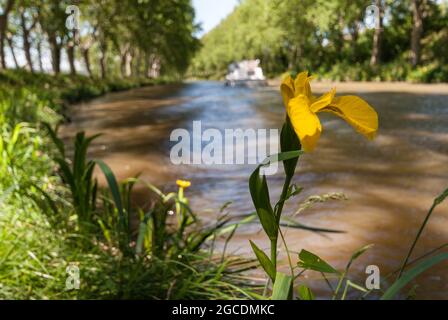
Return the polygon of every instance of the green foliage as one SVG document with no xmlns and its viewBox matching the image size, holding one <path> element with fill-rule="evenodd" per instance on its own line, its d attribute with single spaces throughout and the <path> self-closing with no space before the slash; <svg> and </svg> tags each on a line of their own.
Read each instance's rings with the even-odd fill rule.
<svg viewBox="0 0 448 320">
<path fill-rule="evenodd" d="M 274 212 L 270 203 L 269 191 L 268 190 L 266 176 L 260 176 L 260 168 L 257 168 L 252 174 L 249 181 L 249 185 L 251 196 L 261 223 L 268 237 L 272 240 L 277 239 L 278 235 L 278 227 Z"/>
<path fill-rule="evenodd" d="M 260 249 L 251 241 L 250 242 L 251 246 L 257 258 L 264 270 L 273 282 L 274 280 L 275 282 L 276 272 L 275 268 L 274 266 L 267 255 Z"/>
<path fill-rule="evenodd" d="M 304 269 L 306 269 L 324 273 L 331 273 L 338 274 L 339 272 L 326 262 L 316 255 L 310 252 L 303 249 L 299 254 L 299 259 L 298 266 Z"/>
<path fill-rule="evenodd" d="M 86 138 L 84 132 L 78 133 L 75 138 L 74 151 L 73 159 L 67 159 L 65 148 L 63 141 L 57 137 L 56 132 L 52 130 L 51 125 L 45 124 L 49 134 L 58 150 L 58 154 L 54 157 L 54 161 L 59 165 L 60 175 L 63 182 L 69 187 L 72 197 L 71 202 L 76 212 L 77 219 L 79 220 L 81 226 L 92 223 L 92 215 L 95 214 L 98 184 L 93 178 L 93 174 L 95 166 L 95 162 L 91 160 L 87 160 L 87 151 L 90 144 L 98 135 L 92 137 Z"/>
<path fill-rule="evenodd" d="M 448 253 L 444 253 L 432 257 L 425 260 L 405 273 L 391 285 L 381 298 L 381 300 L 389 300 L 394 298 L 404 286 L 414 279 L 420 274 L 435 265 L 439 263 L 448 259 Z"/>
<path fill-rule="evenodd" d="M 82 133 L 77 134 L 72 145 L 66 146 L 53 129 L 60 120 L 62 97 L 68 88 L 75 88 L 84 81 L 90 83 L 87 77 L 52 76 L 37 73 L 35 78 L 26 72 L 8 70 L 0 73 L 4 85 L 0 91 L 0 194 L 0 299 L 196 299 L 253 298 L 252 287 L 240 273 L 253 266 L 251 262 L 237 257 L 227 257 L 213 254 L 213 243 L 209 240 L 219 236 L 231 236 L 239 222 L 231 223 L 226 218 L 210 226 L 203 224 L 187 205 L 188 201 L 174 193 L 164 194 L 153 186 L 148 185 L 149 192 L 155 193 L 151 208 L 141 209 L 131 202 L 132 189 L 139 179 L 129 179 L 120 184 L 106 164 L 88 159 L 88 148 L 94 137 L 87 137 Z M 67 277 L 66 268 L 74 263 L 81 269 L 81 290 L 66 290 L 65 284 Z M 93 173 L 97 163 L 106 177 L 109 188 L 99 188 Z M 182 218 L 178 228 L 173 228 L 170 213 L 179 205 L 182 209 Z M 115 81 L 99 81 L 94 85 L 108 92 Z M 141 83 L 124 80 L 117 85 L 116 90 Z M 74 90 L 74 100 L 81 99 L 79 91 Z"/>
<path fill-rule="evenodd" d="M 285 70 L 295 72 L 307 69 L 319 74 L 323 78 L 341 81 L 369 81 L 373 80 L 392 81 L 437 82 L 448 81 L 446 51 L 448 14 L 442 3 L 427 0 L 422 7 L 424 27 L 421 42 L 421 60 L 419 66 L 413 67 L 410 62 L 411 38 L 413 25 L 410 1 L 382 1 L 384 14 L 380 61 L 378 65 L 370 66 L 373 47 L 374 30 L 367 29 L 364 19 L 369 3 L 359 0 L 354 1 L 336 0 L 291 0 L 287 1 L 271 0 L 244 0 L 226 19 L 202 38 L 202 48 L 191 63 L 190 74 L 195 77 L 214 78 L 222 78 L 226 73 L 227 67 L 231 62 L 246 59 L 260 59 L 265 73 L 269 76 L 277 76 Z"/>
<path fill-rule="evenodd" d="M 292 277 L 280 272 L 277 272 L 276 276 L 276 280 L 273 287 L 271 300 L 287 300 L 289 297 L 292 289 L 292 285 L 293 281 Z"/>
<path fill-rule="evenodd" d="M 304 285 L 300 285 L 298 288 L 298 295 L 300 300 L 314 300 L 315 298 L 314 294 L 312 292 L 308 287 Z"/>
</svg>

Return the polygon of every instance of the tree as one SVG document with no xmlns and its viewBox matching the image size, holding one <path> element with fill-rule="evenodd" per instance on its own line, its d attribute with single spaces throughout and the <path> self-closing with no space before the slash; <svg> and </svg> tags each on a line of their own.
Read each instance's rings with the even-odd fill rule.
<svg viewBox="0 0 448 320">
<path fill-rule="evenodd" d="M 46 33 L 50 47 L 53 72 L 58 75 L 61 71 L 61 56 L 62 50 L 69 40 L 70 38 L 69 31 L 66 26 L 67 15 L 65 11 L 67 7 L 72 4 L 67 0 L 46 0 L 38 2 L 39 4 L 37 8 L 39 23 L 43 31 Z"/>
<path fill-rule="evenodd" d="M 18 11 L 21 31 L 22 33 L 22 37 L 23 47 L 28 68 L 31 72 L 35 72 L 34 71 L 33 63 L 31 53 L 31 34 L 35 28 L 38 22 L 37 12 L 34 1 L 22 0 Z"/>
<path fill-rule="evenodd" d="M 411 63 L 413 67 L 417 66 L 420 62 L 421 40 L 423 32 L 422 1 L 423 0 L 411 0 L 412 8 L 412 12 L 413 22 L 412 26 L 411 45 Z"/>
<path fill-rule="evenodd" d="M 1 2 L 1 6 L 2 12 L 0 15 L 0 60 L 1 66 L 4 70 L 7 66 L 6 65 L 5 46 L 5 42 L 7 35 L 8 21 L 9 15 L 11 12 L 14 6 L 15 2 L 15 0 L 7 0 Z"/>
<path fill-rule="evenodd" d="M 377 66 L 379 63 L 381 58 L 382 50 L 382 46 L 383 24 L 383 16 L 384 10 L 382 0 L 375 0 L 375 6 L 377 7 L 378 11 L 378 15 L 375 19 L 379 19 L 378 24 L 375 28 L 373 39 L 372 52 L 370 61 L 370 65 L 373 66 Z"/>
</svg>

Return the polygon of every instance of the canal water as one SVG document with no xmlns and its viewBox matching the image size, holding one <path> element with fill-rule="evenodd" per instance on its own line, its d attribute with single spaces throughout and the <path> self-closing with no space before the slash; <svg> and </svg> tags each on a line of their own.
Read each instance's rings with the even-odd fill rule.
<svg viewBox="0 0 448 320">
<path fill-rule="evenodd" d="M 316 151 L 301 157 L 294 183 L 304 188 L 302 193 L 288 202 L 283 214 L 308 226 L 341 230 L 341 234 L 318 234 L 303 230 L 285 229 L 286 239 L 295 260 L 299 251 L 304 248 L 317 254 L 337 268 L 343 269 L 355 250 L 367 244 L 375 245 L 352 266 L 353 279 L 363 284 L 366 277 L 365 270 L 368 265 L 378 265 L 383 277 L 399 267 L 433 199 L 448 186 L 448 85 L 416 85 L 397 83 L 321 83 L 312 83 L 314 93 L 322 93 L 334 86 L 339 94 L 356 94 L 368 101 L 378 111 L 380 124 L 377 138 L 373 141 L 367 141 L 342 120 L 330 114 L 320 114 L 323 132 Z M 205 221 L 212 221 L 221 215 L 220 208 L 231 200 L 224 212 L 237 218 L 253 211 L 248 188 L 248 177 L 256 165 L 173 165 L 170 160 L 170 150 L 175 143 L 169 140 L 174 129 L 185 129 L 192 133 L 193 121 L 201 121 L 202 130 L 216 129 L 223 133 L 225 129 L 280 129 L 284 119 L 284 112 L 277 84 L 260 88 L 226 87 L 220 82 L 207 81 L 143 88 L 107 95 L 87 103 L 73 106 L 71 110 L 71 123 L 62 130 L 67 138 L 79 130 L 85 130 L 89 134 L 104 133 L 94 144 L 90 156 L 102 159 L 111 166 L 121 180 L 139 173 L 143 179 L 169 191 L 175 189 L 175 179 L 189 179 L 193 185 L 187 191 L 192 207 Z M 435 212 L 415 251 L 415 258 L 448 242 L 448 204 L 442 204 Z M 448 264 L 441 264 L 420 276 L 415 283 L 419 298 L 448 298 Z M 268 242 L 257 222 L 240 228 L 230 243 L 227 251 L 235 254 L 252 255 L 248 240 L 253 240 L 262 248 L 268 248 Z M 332 199 L 298 211 L 309 196 L 342 193 L 345 199 Z M 328 296 L 325 283 L 319 274 L 309 272 L 304 279 L 314 290 Z M 273 201 L 279 197 L 283 177 L 281 167 L 279 173 L 268 178 Z M 138 199 L 143 205 L 146 197 L 143 193 Z M 278 247 L 284 257 L 284 247 Z"/>
</svg>

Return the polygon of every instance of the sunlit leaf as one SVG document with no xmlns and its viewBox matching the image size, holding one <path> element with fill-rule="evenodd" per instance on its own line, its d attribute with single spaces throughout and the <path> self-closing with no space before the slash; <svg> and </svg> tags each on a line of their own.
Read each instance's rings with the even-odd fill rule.
<svg viewBox="0 0 448 320">
<path fill-rule="evenodd" d="M 291 276 L 285 274 L 280 272 L 277 272 L 271 298 L 271 300 L 288 300 L 290 296 L 292 281 L 293 280 Z"/>
<path fill-rule="evenodd" d="M 264 230 L 270 239 L 275 239 L 277 236 L 277 224 L 276 220 L 270 201 L 269 193 L 265 176 L 261 177 L 259 167 L 251 174 L 249 181 L 249 186 L 251 195 L 256 211 L 261 223 Z"/>
<path fill-rule="evenodd" d="M 322 259 L 316 255 L 308 251 L 303 249 L 299 254 L 299 259 L 298 266 L 302 268 L 320 272 L 325 273 L 333 273 L 335 274 L 340 273 L 336 270 L 330 265 Z"/>
<path fill-rule="evenodd" d="M 300 300 L 313 300 L 315 299 L 314 295 L 311 290 L 311 289 L 304 285 L 300 285 L 297 290 Z"/>
<path fill-rule="evenodd" d="M 267 274 L 271 279 L 273 281 L 275 280 L 276 272 L 275 268 L 273 264 L 267 255 L 260 249 L 256 246 L 256 244 L 251 241 L 250 242 L 250 243 L 255 254 L 262 267 Z"/>
</svg>

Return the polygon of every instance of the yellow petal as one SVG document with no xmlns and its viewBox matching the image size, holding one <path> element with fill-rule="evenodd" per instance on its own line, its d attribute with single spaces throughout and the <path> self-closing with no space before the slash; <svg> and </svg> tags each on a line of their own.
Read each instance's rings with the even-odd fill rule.
<svg viewBox="0 0 448 320">
<path fill-rule="evenodd" d="M 313 151 L 320 137 L 322 130 L 321 124 L 318 118 L 315 113 L 310 110 L 310 102 L 308 98 L 304 95 L 300 95 L 290 100 L 287 110 L 288 114 L 294 129 L 301 142 L 303 150 L 307 152 Z"/>
<path fill-rule="evenodd" d="M 370 139 L 374 138 L 378 129 L 378 116 L 375 110 L 364 100 L 356 96 L 343 96 L 334 99 L 329 106 L 328 106 L 319 110 L 333 113 L 341 117 L 356 129 L 360 133 Z"/>
<path fill-rule="evenodd" d="M 331 91 L 323 95 L 314 101 L 310 107 L 311 111 L 315 113 L 328 106 L 329 106 L 334 99 L 336 92 L 337 91 L 333 88 Z"/>
<path fill-rule="evenodd" d="M 310 85 L 310 80 L 313 78 L 308 76 L 308 71 L 305 71 L 298 74 L 294 82 L 294 89 L 295 87 L 294 95 L 297 96 L 301 94 L 305 95 L 308 99 L 312 101 L 313 99 L 312 93 Z"/>
<path fill-rule="evenodd" d="M 191 182 L 189 181 L 181 180 L 177 180 L 176 183 L 180 188 L 187 188 L 191 186 Z"/>
<path fill-rule="evenodd" d="M 287 109 L 289 101 L 289 100 L 293 98 L 294 96 L 294 82 L 290 75 L 288 77 L 284 79 L 280 87 L 281 92 L 284 104 Z"/>
<path fill-rule="evenodd" d="M 306 82 L 308 78 L 308 71 L 304 71 L 298 74 L 297 74 L 296 78 L 294 82 L 294 85 L 297 91 L 298 88 L 302 88 L 304 87 Z M 303 94 L 305 93 L 301 93 L 299 94 Z M 300 92 L 295 92 L 298 93 Z"/>
</svg>

